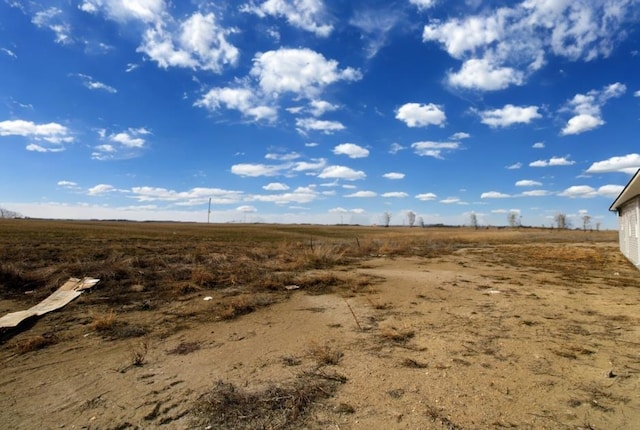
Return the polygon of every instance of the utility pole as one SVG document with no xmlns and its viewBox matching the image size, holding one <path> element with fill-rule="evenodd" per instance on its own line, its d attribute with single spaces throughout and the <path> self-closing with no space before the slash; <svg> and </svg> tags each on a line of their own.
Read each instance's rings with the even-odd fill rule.
<svg viewBox="0 0 640 430">
<path fill-rule="evenodd" d="M 210 222 L 211 206 L 211 198 L 209 198 L 208 207 L 208 209 L 207 224 L 211 223 Z"/>
</svg>

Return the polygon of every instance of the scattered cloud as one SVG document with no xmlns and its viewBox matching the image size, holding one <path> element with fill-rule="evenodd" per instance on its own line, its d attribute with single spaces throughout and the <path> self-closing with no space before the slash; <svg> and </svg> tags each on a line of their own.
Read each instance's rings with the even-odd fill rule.
<svg viewBox="0 0 640 430">
<path fill-rule="evenodd" d="M 257 208 L 253 206 L 249 205 L 241 205 L 236 208 L 236 211 L 244 213 L 253 213 L 257 212 Z"/>
<path fill-rule="evenodd" d="M 186 191 L 176 191 L 160 187 L 141 186 L 131 188 L 130 193 L 130 197 L 140 202 L 153 202 L 157 201 L 164 202 L 168 202 L 182 206 L 188 206 L 201 205 L 206 204 L 210 198 L 212 203 L 220 205 L 229 204 L 237 204 L 243 199 L 243 193 L 239 191 L 226 190 L 217 188 L 209 188 L 199 187 L 190 189 Z"/>
<path fill-rule="evenodd" d="M 342 81 L 350 82 L 361 79 L 362 75 L 360 71 L 349 67 L 340 69 L 336 60 L 329 60 L 319 53 L 307 48 L 294 49 L 290 48 L 281 48 L 254 55 L 252 68 L 247 76 L 235 80 L 232 86 L 211 88 L 193 104 L 213 112 L 224 108 L 238 111 L 245 117 L 253 120 L 274 122 L 277 118 L 280 99 L 288 95 L 297 100 L 304 98 L 309 100 L 309 111 L 313 118 L 296 118 L 296 128 L 302 133 L 313 130 L 329 134 L 346 128 L 340 122 L 316 119 L 326 112 L 337 109 L 337 106 L 319 98 L 327 86 Z M 291 114 L 299 114 L 306 110 L 298 106 L 287 109 Z"/>
<path fill-rule="evenodd" d="M 570 118 L 565 126 L 561 131 L 561 135 L 569 135 L 578 134 L 595 129 L 605 124 L 601 116 L 601 109 L 609 99 L 622 96 L 626 91 L 626 85 L 617 82 L 604 87 L 602 90 L 592 90 L 585 94 L 576 94 L 566 105 L 564 109 L 573 112 L 574 116 Z"/>
<path fill-rule="evenodd" d="M 206 108 L 211 111 L 216 111 L 221 108 L 237 110 L 244 116 L 258 121 L 263 120 L 273 122 L 277 117 L 277 109 L 260 103 L 261 102 L 254 92 L 246 88 L 228 88 L 212 88 L 198 100 L 194 104 L 194 106 Z"/>
<path fill-rule="evenodd" d="M 589 114 L 580 114 L 571 118 L 563 129 L 561 134 L 565 135 L 578 134 L 597 128 L 606 123 L 600 118 Z"/>
<path fill-rule="evenodd" d="M 350 158 L 365 158 L 369 156 L 369 150 L 366 149 L 356 144 L 350 143 L 345 143 L 337 145 L 333 150 L 333 153 L 337 155 L 346 155 Z"/>
<path fill-rule="evenodd" d="M 327 14 L 322 0 L 267 0 L 259 4 L 252 2 L 240 6 L 241 11 L 247 13 L 252 13 L 262 18 L 269 16 L 286 19 L 291 26 L 313 33 L 319 37 L 325 37 L 329 36 L 333 29 L 327 18 Z"/>
<path fill-rule="evenodd" d="M 516 170 L 521 168 L 522 167 L 522 163 L 521 162 L 517 162 L 511 165 L 506 166 L 505 168 L 509 170 Z"/>
<path fill-rule="evenodd" d="M 236 29 L 221 27 L 214 12 L 205 13 L 196 12 L 180 20 L 176 20 L 167 12 L 164 0 L 125 1 L 115 0 L 85 0 L 79 7 L 82 11 L 93 14 L 103 13 L 106 17 L 124 25 L 132 21 L 142 22 L 144 26 L 141 43 L 137 50 L 146 55 L 160 67 L 165 69 L 171 67 L 185 68 L 195 70 L 203 70 L 219 73 L 226 67 L 236 65 L 240 51 L 227 40 L 227 36 L 236 32 Z M 128 64 L 127 72 L 134 69 L 136 65 Z"/>
<path fill-rule="evenodd" d="M 527 124 L 533 120 L 543 117 L 538 111 L 538 106 L 532 106 L 520 107 L 509 104 L 500 109 L 477 112 L 481 118 L 481 122 L 493 128 L 500 127 L 507 127 L 516 123 Z"/>
<path fill-rule="evenodd" d="M 290 189 L 291 188 L 287 185 L 282 183 L 270 183 L 262 187 L 264 190 L 269 191 L 285 191 Z"/>
<path fill-rule="evenodd" d="M 51 8 L 44 9 L 35 13 L 32 18 L 32 23 L 40 28 L 46 28 L 54 32 L 56 43 L 64 44 L 68 44 L 72 43 L 71 28 L 68 22 L 66 22 L 63 12 L 61 9 L 54 7 L 49 7 Z"/>
<path fill-rule="evenodd" d="M 343 196 L 345 197 L 354 198 L 369 198 L 376 197 L 377 193 L 373 191 L 360 191 L 347 195 Z"/>
<path fill-rule="evenodd" d="M 231 173 L 239 176 L 250 177 L 271 176 L 275 176 L 280 175 L 284 171 L 291 167 L 289 164 L 279 165 L 254 164 L 246 163 L 239 163 L 241 164 L 236 164 L 231 167 Z"/>
<path fill-rule="evenodd" d="M 118 91 L 113 87 L 104 83 L 97 81 L 89 75 L 79 73 L 74 75 L 75 76 L 81 79 L 82 82 L 85 87 L 91 90 L 100 90 L 108 92 L 114 94 Z"/>
<path fill-rule="evenodd" d="M 147 148 L 147 140 L 146 136 L 152 133 L 144 127 L 138 128 L 130 128 L 124 131 L 108 134 L 105 129 L 97 131 L 103 143 L 95 146 L 92 155 L 92 159 L 101 160 L 127 159 L 136 157 L 140 155 L 143 149 Z"/>
<path fill-rule="evenodd" d="M 79 186 L 76 182 L 65 180 L 61 180 L 57 182 L 57 185 L 60 187 L 70 189 L 77 189 L 80 187 Z"/>
<path fill-rule="evenodd" d="M 294 49 L 286 48 L 256 54 L 253 60 L 253 66 L 249 74 L 257 81 L 259 88 L 267 95 L 277 95 L 285 93 L 289 93 L 315 100 L 326 86 L 341 81 L 356 81 L 362 78 L 361 72 L 350 67 L 339 69 L 337 60 L 327 60 L 323 55 L 308 48 Z"/>
<path fill-rule="evenodd" d="M 390 145 L 389 153 L 394 154 L 396 154 L 401 151 L 405 149 L 406 149 L 406 147 L 398 143 L 395 143 L 395 142 Z"/>
<path fill-rule="evenodd" d="M 226 37 L 237 30 L 223 28 L 217 22 L 215 14 L 211 12 L 205 15 L 200 12 L 196 12 L 180 23 L 172 22 L 167 22 L 150 27 L 144 32 L 142 44 L 137 50 L 147 55 L 162 68 L 176 67 L 196 70 L 198 69 L 221 73 L 226 66 L 235 66 L 239 57 L 239 50 L 227 41 Z"/>
<path fill-rule="evenodd" d="M 622 156 L 615 156 L 605 160 L 594 162 L 586 171 L 586 173 L 599 173 L 622 172 L 629 174 L 635 174 L 640 168 L 640 154 L 636 153 L 632 153 Z"/>
<path fill-rule="evenodd" d="M 382 176 L 387 179 L 394 180 L 404 179 L 405 175 L 404 173 L 393 172 L 389 172 L 382 175 Z"/>
<path fill-rule="evenodd" d="M 93 14 L 103 11 L 110 19 L 121 22 L 136 20 L 148 23 L 160 23 L 165 13 L 165 4 L 164 0 L 125 1 L 117 0 L 85 0 L 79 5 L 79 9 L 85 12 Z"/>
<path fill-rule="evenodd" d="M 472 136 L 468 133 L 464 132 L 456 132 L 458 133 L 454 133 L 450 138 L 452 140 L 461 140 L 466 139 L 471 137 Z"/>
<path fill-rule="evenodd" d="M 291 152 L 287 153 L 266 153 L 265 158 L 270 160 L 289 161 L 298 159 L 302 156 L 296 152 Z"/>
<path fill-rule="evenodd" d="M 10 57 L 15 58 L 17 58 L 17 55 L 11 50 L 7 48 L 0 48 L 0 52 L 1 52 L 5 54 Z"/>
<path fill-rule="evenodd" d="M 443 159 L 442 152 L 448 152 L 453 151 L 459 149 L 460 145 L 458 142 L 437 142 L 425 141 L 423 142 L 416 142 L 411 145 L 417 155 L 422 156 L 429 156 L 434 158 Z"/>
<path fill-rule="evenodd" d="M 521 187 L 525 187 L 540 186 L 543 184 L 539 182 L 532 180 L 520 180 L 515 183 L 515 186 Z"/>
<path fill-rule="evenodd" d="M 440 199 L 440 203 L 447 204 L 460 204 L 464 203 L 459 198 L 455 197 L 448 197 L 448 198 L 441 200 Z"/>
<path fill-rule="evenodd" d="M 322 116 L 324 113 L 337 110 L 340 107 L 338 106 L 323 100 L 313 100 L 309 103 L 310 107 L 309 112 L 316 117 Z"/>
<path fill-rule="evenodd" d="M 369 6 L 364 7 L 362 6 L 353 12 L 353 17 L 349 20 L 349 24 L 357 28 L 361 34 L 361 38 L 365 44 L 365 54 L 368 59 L 375 57 L 380 50 L 387 45 L 389 37 L 392 32 L 404 19 L 404 13 L 401 8 L 393 6 L 378 6 L 373 7 Z"/>
<path fill-rule="evenodd" d="M 427 104 L 411 103 L 407 103 L 400 107 L 396 112 L 396 119 L 403 121 L 409 127 L 426 127 L 430 125 L 434 125 L 443 126 L 446 120 L 446 116 L 441 107 L 432 103 Z"/>
<path fill-rule="evenodd" d="M 572 198 L 582 198 L 605 197 L 612 198 L 618 196 L 624 187 L 617 185 L 605 185 L 598 188 L 597 189 L 587 185 L 578 185 L 576 186 L 572 186 L 559 193 L 560 196 Z"/>
<path fill-rule="evenodd" d="M 532 145 L 532 148 L 537 149 L 541 149 L 545 148 L 545 144 L 542 142 L 537 142 Z"/>
<path fill-rule="evenodd" d="M 405 192 L 386 192 L 380 195 L 383 197 L 386 198 L 404 198 L 408 197 L 408 194 Z"/>
<path fill-rule="evenodd" d="M 59 152 L 64 150 L 64 144 L 73 142 L 74 138 L 70 130 L 65 126 L 54 122 L 42 124 L 37 124 L 33 122 L 19 119 L 15 120 L 6 120 L 0 122 L 0 137 L 7 136 L 19 136 L 27 138 L 33 142 L 28 144 L 26 149 L 30 151 L 43 152 Z"/>
<path fill-rule="evenodd" d="M 415 5 L 420 10 L 428 9 L 434 6 L 437 2 L 437 0 L 409 0 L 409 3 Z"/>
<path fill-rule="evenodd" d="M 455 87 L 478 90 L 489 91 L 501 90 L 513 85 L 522 85 L 524 82 L 524 73 L 510 67 L 500 67 L 494 64 L 488 59 L 473 59 L 465 60 L 459 72 L 449 73 L 448 78 L 449 84 Z"/>
<path fill-rule="evenodd" d="M 635 18 L 636 2 L 625 0 L 586 2 L 561 1 L 557 2 L 524 0 L 516 4 L 483 11 L 475 15 L 445 20 L 431 19 L 424 27 L 422 38 L 425 43 L 436 42 L 452 57 L 462 62 L 461 70 L 449 73 L 448 80 L 451 85 L 463 88 L 484 91 L 492 91 L 504 89 L 512 85 L 522 85 L 531 74 L 541 69 L 546 63 L 549 56 L 563 57 L 571 61 L 589 61 L 601 57 L 607 57 L 616 45 L 628 35 L 620 29 L 624 23 Z M 411 0 L 415 4 L 423 1 Z M 424 1 L 429 7 L 432 2 Z"/>
<path fill-rule="evenodd" d="M 437 197 L 437 195 L 433 193 L 423 193 L 415 196 L 416 199 L 423 201 L 428 201 L 435 200 Z"/>
<path fill-rule="evenodd" d="M 88 189 L 87 192 L 89 196 L 98 196 L 117 191 L 117 190 L 114 186 L 107 184 L 99 184 L 95 186 Z"/>
<path fill-rule="evenodd" d="M 568 157 L 553 157 L 548 160 L 539 160 L 529 163 L 529 167 L 540 167 L 561 166 L 567 166 L 575 164 L 575 161 L 567 159 Z"/>
<path fill-rule="evenodd" d="M 298 118 L 296 121 L 296 128 L 301 134 L 305 134 L 309 131 L 319 131 L 325 134 L 331 134 L 338 131 L 344 130 L 345 126 L 341 123 L 337 121 L 320 120 L 313 118 Z"/>
<path fill-rule="evenodd" d="M 345 166 L 336 165 L 332 166 L 329 166 L 323 169 L 323 170 L 318 176 L 319 178 L 326 179 L 342 179 L 351 181 L 356 180 L 360 180 L 366 178 L 366 174 L 362 171 L 357 171 Z"/>
<path fill-rule="evenodd" d="M 521 193 L 521 196 L 526 197 L 542 197 L 547 196 L 552 194 L 548 191 L 546 190 L 530 190 Z"/>
<path fill-rule="evenodd" d="M 513 197 L 511 195 L 495 191 L 488 191 L 490 192 L 485 192 L 481 194 L 481 199 L 497 199 Z"/>
</svg>

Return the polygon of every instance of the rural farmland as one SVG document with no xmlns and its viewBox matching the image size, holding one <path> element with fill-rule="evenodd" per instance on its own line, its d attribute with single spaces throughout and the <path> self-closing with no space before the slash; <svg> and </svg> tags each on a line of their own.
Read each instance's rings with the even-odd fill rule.
<svg viewBox="0 0 640 430">
<path fill-rule="evenodd" d="M 448 228 L 106 222 L 0 219 L 0 316 L 32 307 L 73 277 L 91 277 L 101 280 L 63 308 L 3 331 L 0 346 L 0 420 L 6 428 L 140 429 L 144 428 L 325 429 L 387 428 L 402 429 L 602 429 L 631 428 L 640 421 L 640 275 L 618 250 L 617 232 L 523 228 L 484 229 Z"/>
</svg>

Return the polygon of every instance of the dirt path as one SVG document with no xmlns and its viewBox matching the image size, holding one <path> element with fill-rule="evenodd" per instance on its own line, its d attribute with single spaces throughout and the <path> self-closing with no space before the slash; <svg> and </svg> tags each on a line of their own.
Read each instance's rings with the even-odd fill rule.
<svg viewBox="0 0 640 430">
<path fill-rule="evenodd" d="M 67 340 L 40 350 L 20 355 L 5 344 L 0 351 L 0 420 L 5 428 L 27 429 L 40 428 L 193 428 L 192 404 L 222 379 L 248 391 L 290 380 L 304 370 L 318 366 L 324 354 L 333 354 L 338 363 L 324 366 L 347 378 L 332 398 L 317 404 L 305 422 L 307 428 L 402 428 L 465 429 L 492 428 L 633 428 L 640 420 L 640 313 L 640 289 L 613 282 L 618 278 L 639 276 L 617 258 L 601 269 L 602 277 L 572 278 L 556 271 L 504 265 L 494 249 L 470 248 L 439 259 L 371 259 L 348 271 L 378 279 L 366 292 L 350 297 L 293 292 L 289 299 L 229 322 L 204 322 L 164 338 L 105 341 L 80 322 L 71 330 Z M 198 312 L 206 312 L 207 302 L 196 296 L 186 305 Z M 132 356 L 143 351 L 147 347 L 142 366 L 132 366 Z M 37 325 L 53 324 L 57 319 L 46 316 Z M 160 320 L 150 312 L 139 317 Z M 182 346 L 184 354 L 168 353 Z M 79 311 L 80 304 L 63 312 Z"/>
</svg>

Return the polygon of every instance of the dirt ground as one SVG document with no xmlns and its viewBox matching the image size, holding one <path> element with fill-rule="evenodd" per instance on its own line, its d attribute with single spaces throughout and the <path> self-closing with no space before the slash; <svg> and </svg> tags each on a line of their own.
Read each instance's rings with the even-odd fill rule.
<svg viewBox="0 0 640 430">
<path fill-rule="evenodd" d="M 206 409 L 194 407 L 221 381 L 233 385 L 234 392 L 248 396 L 270 387 L 285 386 L 307 372 L 338 383 L 323 398 L 311 399 L 303 416 L 283 428 L 342 429 L 623 429 L 638 428 L 640 421 L 640 273 L 620 255 L 615 243 L 565 244 L 514 244 L 471 246 L 438 258 L 372 256 L 336 271 L 370 281 L 368 287 L 354 294 L 311 294 L 303 289 L 283 290 L 285 299 L 229 321 L 201 320 L 178 331 L 108 342 L 89 326 L 93 316 L 83 308 L 84 295 L 60 311 L 48 314 L 0 345 L 0 421 L 4 429 L 247 428 L 278 428 L 277 423 L 243 424 L 243 414 L 228 415 L 230 421 L 206 421 Z M 229 290 L 197 291 L 166 307 L 128 312 L 127 317 L 159 329 L 171 317 L 185 318 L 185 323 L 207 312 Z M 606 256 L 595 266 L 568 271 L 554 266 L 555 255 Z M 33 335 L 55 331 L 59 341 L 47 347 L 24 353 L 16 352 L 16 345 Z M 1 300 L 0 315 L 17 309 L 16 301 Z M 272 401 L 256 396 L 252 402 Z"/>
</svg>

